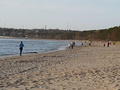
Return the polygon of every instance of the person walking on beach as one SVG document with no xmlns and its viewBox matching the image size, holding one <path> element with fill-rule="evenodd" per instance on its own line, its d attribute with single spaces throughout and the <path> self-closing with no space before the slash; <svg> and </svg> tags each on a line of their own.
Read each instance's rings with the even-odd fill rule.
<svg viewBox="0 0 120 90">
<path fill-rule="evenodd" d="M 20 53 L 20 57 L 22 54 L 22 52 L 24 45 L 22 41 L 21 42 L 19 45 Z"/>
<path fill-rule="evenodd" d="M 70 45 L 71 45 L 71 49 L 73 49 L 74 43 L 75 42 L 71 42 Z"/>
<path fill-rule="evenodd" d="M 107 45 L 108 48 L 110 44 L 108 40 Z"/>
</svg>

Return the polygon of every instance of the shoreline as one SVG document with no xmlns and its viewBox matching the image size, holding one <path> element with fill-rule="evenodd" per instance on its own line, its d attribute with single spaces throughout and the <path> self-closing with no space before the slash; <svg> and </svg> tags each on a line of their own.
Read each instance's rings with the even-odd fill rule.
<svg viewBox="0 0 120 90">
<path fill-rule="evenodd" d="M 73 49 L 64 50 L 52 52 L 37 54 L 32 54 L 28 55 L 18 56 L 7 58 L 0 58 L 0 89 L 7 90 L 119 90 L 120 88 L 120 55 L 119 57 L 120 50 L 120 46 L 116 46 L 104 47 L 103 48 L 102 43 L 94 43 L 90 46 L 80 46 L 76 47 Z"/>
<path fill-rule="evenodd" d="M 46 54 L 59 52 L 69 50 L 74 50 L 72 49 L 68 49 L 68 47 L 64 48 L 66 49 L 59 50 L 55 50 L 44 52 L 36 52 L 38 53 L 30 52 L 25 53 L 27 52 L 25 52 L 21 55 L 23 56 L 21 56 L 18 54 L 14 55 L 10 55 L 0 56 L 0 59 L 5 59 L 9 58 L 7 59 L 11 58 L 22 57 L 25 57 L 37 55 L 41 55 Z M 81 47 L 80 48 L 88 46 L 86 43 L 84 46 L 79 45 L 78 47 L 78 45 L 73 48 Z"/>
<path fill-rule="evenodd" d="M 66 40 L 68 41 L 64 40 L 61 40 L 67 44 L 64 44 L 64 47 L 62 44 L 61 46 L 59 45 L 54 48 L 53 46 L 49 48 L 45 49 L 47 48 L 43 49 L 41 49 L 45 47 L 39 48 L 41 46 L 33 47 L 32 49 L 28 49 L 32 47 L 31 45 L 31 47 L 27 47 L 27 44 L 29 43 L 24 44 L 26 45 L 24 51 L 23 49 L 23 54 L 34 53 L 32 52 L 38 53 L 42 53 L 52 51 L 52 52 L 57 50 L 64 49 L 69 46 L 68 45 L 68 43 L 71 41 Z M 2 40 L 4 41 L 6 45 L 3 46 L 3 48 L 6 48 L 2 50 L 1 49 L 0 55 L 1 53 L 0 58 L 5 57 L 7 57 L 19 55 L 19 47 L 16 46 L 20 43 L 18 42 L 22 40 L 23 39 L 12 38 L 13 39 L 9 38 L 11 41 L 13 41 L 15 39 L 14 49 L 15 48 L 18 50 L 10 51 L 8 47 L 6 47 L 7 45 L 5 40 L 8 39 L 7 37 L 6 39 Z M 24 39 L 23 42 L 25 40 L 27 42 L 32 39 Z M 80 44 L 80 41 L 74 41 L 78 43 L 79 42 Z M 12 48 L 14 48 L 10 46 L 10 50 Z M 57 40 L 52 40 L 53 42 Z M 34 46 L 36 45 L 38 44 L 34 44 Z M 2 47 L 0 48 L 2 49 Z M 9 42 L 8 43 L 9 45 Z"/>
<path fill-rule="evenodd" d="M 53 51 L 40 52 L 23 52 L 22 56 L 20 57 L 30 55 L 39 54 L 52 53 L 53 52 L 54 53 L 58 51 L 63 51 L 61 50 L 51 50 Z M 2 58 L 4 58 L 17 57 L 21 55 L 18 54 L 14 55 L 6 55 L 0 56 L 0 60 Z M 67 50 L 67 47 L 64 49 L 62 50 Z"/>
<path fill-rule="evenodd" d="M 37 54 L 46 53 L 59 51 L 63 50 L 67 50 L 68 49 L 68 45 L 64 46 L 61 46 L 55 50 L 53 50 L 42 52 L 34 52 L 36 51 L 30 52 L 25 52 L 24 49 L 22 55 Z M 19 56 L 19 53 L 15 54 L 11 54 L 7 55 L 0 55 L 0 58 L 10 57 Z M 82 41 L 74 41 L 77 43 L 82 43 Z M 75 46 L 75 47 L 80 46 L 82 46 L 78 44 L 76 45 Z M 84 43 L 84 46 L 88 44 L 89 43 Z M 62 40 L 65 41 L 67 40 Z M 18 48 L 18 50 L 19 50 L 19 49 Z"/>
<path fill-rule="evenodd" d="M 4 36 L 0 36 L 0 39 L 14 39 L 16 37 Z"/>
</svg>

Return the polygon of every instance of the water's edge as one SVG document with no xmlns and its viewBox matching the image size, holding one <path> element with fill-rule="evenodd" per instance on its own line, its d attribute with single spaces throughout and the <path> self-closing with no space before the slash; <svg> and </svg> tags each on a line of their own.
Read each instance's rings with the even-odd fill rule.
<svg viewBox="0 0 120 90">
<path fill-rule="evenodd" d="M 41 40 L 25 39 L 10 39 L 12 38 L 8 39 L 1 39 L 0 37 L 0 58 L 9 57 L 15 56 L 19 56 L 19 47 L 20 41 L 23 41 L 25 47 L 24 47 L 23 51 L 23 55 L 29 54 L 44 53 L 57 51 L 61 50 L 65 50 L 67 48 L 70 41 L 66 40 Z M 79 41 L 79 43 L 77 40 L 76 45 L 81 45 L 82 42 Z"/>
</svg>

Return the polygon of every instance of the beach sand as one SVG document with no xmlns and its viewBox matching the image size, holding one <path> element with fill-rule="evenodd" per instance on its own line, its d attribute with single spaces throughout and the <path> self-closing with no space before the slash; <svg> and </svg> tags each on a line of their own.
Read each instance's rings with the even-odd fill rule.
<svg viewBox="0 0 120 90">
<path fill-rule="evenodd" d="M 120 90 L 120 46 L 118 45 L 110 45 L 110 47 L 103 47 L 102 43 L 94 43 L 90 46 L 78 46 L 73 49 L 64 50 L 40 54 L 32 54 L 20 56 L 8 57 L 4 58 L 0 58 L 0 90 Z"/>
</svg>

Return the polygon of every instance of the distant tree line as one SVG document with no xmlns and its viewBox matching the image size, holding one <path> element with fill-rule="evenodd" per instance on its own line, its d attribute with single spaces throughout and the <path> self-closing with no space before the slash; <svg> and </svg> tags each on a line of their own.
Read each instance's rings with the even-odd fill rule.
<svg viewBox="0 0 120 90">
<path fill-rule="evenodd" d="M 19 38 L 27 38 L 42 39 L 51 39 L 66 40 L 72 39 L 75 40 L 107 40 L 116 41 L 120 41 L 120 26 L 115 26 L 117 27 L 114 27 L 106 29 L 96 30 L 80 31 L 67 30 L 51 29 L 22 29 L 6 28 L 0 28 L 0 36 L 9 36 Z"/>
<path fill-rule="evenodd" d="M 21 29 L 7 28 L 0 28 L 0 36 L 9 36 L 19 38 L 28 38 L 43 39 L 57 39 L 61 40 L 66 39 L 64 40 L 69 39 L 78 39 L 79 35 L 80 34 L 76 35 L 76 34 L 80 32 L 78 31 L 65 30 L 53 29 Z"/>
</svg>

